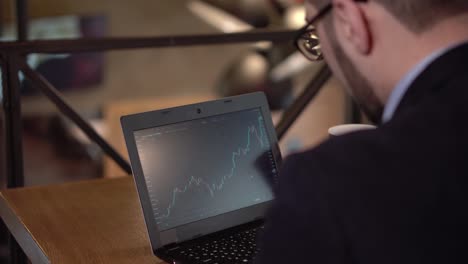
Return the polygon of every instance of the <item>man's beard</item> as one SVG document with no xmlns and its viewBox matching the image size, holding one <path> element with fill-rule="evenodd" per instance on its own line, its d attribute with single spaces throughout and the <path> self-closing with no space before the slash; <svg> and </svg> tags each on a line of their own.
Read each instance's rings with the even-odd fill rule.
<svg viewBox="0 0 468 264">
<path fill-rule="evenodd" d="M 343 73 L 345 80 L 343 80 L 348 87 L 354 100 L 358 105 L 370 121 L 376 124 L 380 124 L 382 117 L 383 107 L 376 95 L 370 83 L 357 69 L 341 47 L 337 40 L 333 27 L 328 27 L 331 29 L 326 32 L 332 32 L 328 34 L 337 62 Z"/>
</svg>

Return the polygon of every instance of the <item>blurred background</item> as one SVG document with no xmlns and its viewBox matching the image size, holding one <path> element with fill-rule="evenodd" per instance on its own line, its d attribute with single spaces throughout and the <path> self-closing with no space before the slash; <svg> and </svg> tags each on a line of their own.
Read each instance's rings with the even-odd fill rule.
<svg viewBox="0 0 468 264">
<path fill-rule="evenodd" d="M 292 43 L 274 46 L 263 43 L 254 45 L 250 44 L 122 51 L 93 54 L 55 55 L 33 54 L 28 57 L 28 63 L 41 73 L 62 92 L 65 98 L 107 139 L 124 155 L 126 151 L 121 136 L 118 117 L 124 114 L 150 110 L 254 91 L 263 91 L 267 93 L 275 120 L 279 120 L 282 112 L 313 77 L 321 65 L 307 62 L 296 53 Z M 304 24 L 304 12 L 301 1 L 245 0 L 208 0 L 204 1 L 182 0 L 165 1 L 159 0 L 112 1 L 30 0 L 28 10 L 30 18 L 28 39 L 85 38 L 108 36 L 156 36 L 232 32 L 243 31 L 255 28 L 288 29 L 298 28 Z M 28 82 L 23 80 L 21 87 L 23 97 L 25 173 L 27 186 L 107 176 L 111 177 L 125 174 L 104 157 L 100 150 L 88 141 L 73 124 L 59 114 L 55 107 Z M 326 137 L 328 127 L 342 123 L 345 115 L 345 98 L 339 86 L 332 80 L 296 123 L 281 144 L 283 155 L 310 147 L 318 143 Z M 14 2 L 10 0 L 0 0 L 2 14 L 1 41 L 15 40 L 14 13 Z"/>
<path fill-rule="evenodd" d="M 267 94 L 275 122 L 279 120 L 284 110 L 303 89 L 322 66 L 318 63 L 308 63 L 296 52 L 292 43 L 272 46 L 268 43 L 206 46 L 182 48 L 152 49 L 110 52 L 95 54 L 55 55 L 35 54 L 28 56 L 28 63 L 43 75 L 62 92 L 67 101 L 103 135 L 123 156 L 127 157 L 119 121 L 121 115 L 191 103 L 254 91 L 263 91 Z M 155 36 L 224 33 L 243 31 L 255 28 L 274 29 L 295 29 L 305 24 L 302 0 L 208 0 L 204 1 L 182 0 L 79 0 L 29 0 L 29 39 L 86 38 L 110 36 Z M 68 120 L 29 82 L 21 81 L 25 180 L 27 186 L 51 184 L 105 177 L 120 177 L 126 175 L 93 144 Z M 326 138 L 329 127 L 346 122 L 346 96 L 336 81 L 332 79 L 308 107 L 281 142 L 283 156 L 317 145 Z M 0 41 L 15 40 L 15 5 L 13 0 L 0 0 Z"/>
</svg>

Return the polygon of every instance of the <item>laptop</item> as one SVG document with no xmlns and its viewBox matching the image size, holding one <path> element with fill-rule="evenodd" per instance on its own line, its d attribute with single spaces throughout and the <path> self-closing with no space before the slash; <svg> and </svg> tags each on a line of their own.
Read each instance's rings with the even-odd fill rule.
<svg viewBox="0 0 468 264">
<path fill-rule="evenodd" d="M 124 116 L 120 119 L 142 208 L 149 237 L 154 254 L 160 258 L 170 263 L 251 263 L 259 249 L 256 242 L 257 235 L 263 228 L 263 221 L 265 213 L 274 198 L 273 189 L 281 157 L 274 128 L 265 95 L 259 92 L 173 108 Z"/>
</svg>

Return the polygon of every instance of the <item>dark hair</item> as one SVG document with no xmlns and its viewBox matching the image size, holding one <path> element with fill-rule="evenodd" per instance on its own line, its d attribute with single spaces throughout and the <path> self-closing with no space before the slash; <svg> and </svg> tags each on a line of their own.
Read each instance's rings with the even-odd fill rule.
<svg viewBox="0 0 468 264">
<path fill-rule="evenodd" d="M 418 33 L 425 31 L 446 18 L 453 16 L 459 15 L 464 13 L 468 13 L 468 0 L 368 0 L 370 1 L 374 1 L 380 4 L 394 16 L 410 29 L 412 31 Z M 317 6 L 321 7 L 333 0 L 308 0 Z"/>
<path fill-rule="evenodd" d="M 415 32 L 422 32 L 430 28 L 437 23 L 448 17 L 454 16 L 468 12 L 468 0 L 372 0 L 381 4 L 411 30 Z"/>
</svg>

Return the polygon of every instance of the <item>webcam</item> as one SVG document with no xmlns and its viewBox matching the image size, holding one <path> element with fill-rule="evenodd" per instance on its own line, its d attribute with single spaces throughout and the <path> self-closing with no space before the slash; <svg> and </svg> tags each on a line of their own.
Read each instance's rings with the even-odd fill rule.
<svg viewBox="0 0 468 264">
<path fill-rule="evenodd" d="M 202 110 L 200 108 L 196 108 L 198 109 L 196 110 L 198 114 L 201 114 Z"/>
</svg>

